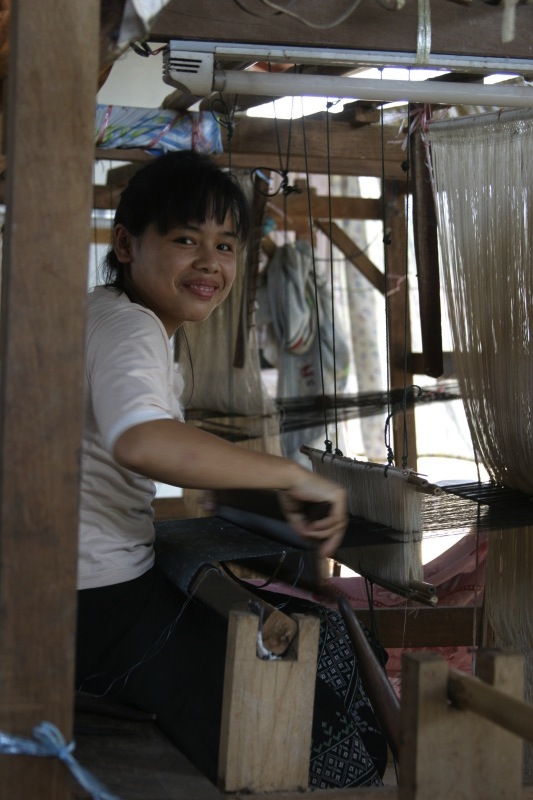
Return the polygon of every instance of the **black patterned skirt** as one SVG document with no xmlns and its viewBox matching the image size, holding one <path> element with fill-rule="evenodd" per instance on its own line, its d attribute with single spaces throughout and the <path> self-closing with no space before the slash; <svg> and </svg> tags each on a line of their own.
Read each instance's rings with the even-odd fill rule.
<svg viewBox="0 0 533 800">
<path fill-rule="evenodd" d="M 80 591 L 78 595 L 77 688 L 143 709 L 156 715 L 156 722 L 169 739 L 212 781 L 216 782 L 226 643 L 227 624 L 219 615 L 196 600 L 185 597 L 170 584 L 158 569 L 154 568 L 139 578 L 122 584 Z M 262 594 L 271 605 L 281 604 L 287 613 L 310 613 L 320 617 L 320 639 L 316 681 L 309 783 L 311 788 L 318 788 L 380 785 L 387 758 L 387 746 L 361 681 L 356 661 L 342 617 L 338 612 L 308 601 L 268 593 Z"/>
</svg>

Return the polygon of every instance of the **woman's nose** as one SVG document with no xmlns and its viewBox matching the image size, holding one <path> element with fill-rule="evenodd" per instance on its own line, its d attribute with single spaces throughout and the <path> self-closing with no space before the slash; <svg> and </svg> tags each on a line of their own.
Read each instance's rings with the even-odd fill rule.
<svg viewBox="0 0 533 800">
<path fill-rule="evenodd" d="M 196 256 L 194 265 L 196 269 L 207 271 L 218 271 L 219 267 L 216 248 L 207 245 L 203 245 L 199 249 Z"/>
</svg>

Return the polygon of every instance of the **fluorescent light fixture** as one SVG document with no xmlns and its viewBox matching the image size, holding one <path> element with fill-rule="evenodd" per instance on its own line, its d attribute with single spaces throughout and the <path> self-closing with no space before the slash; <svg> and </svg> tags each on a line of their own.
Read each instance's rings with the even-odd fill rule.
<svg viewBox="0 0 533 800">
<path fill-rule="evenodd" d="M 490 107 L 533 107 L 533 87 L 527 86 L 451 82 L 419 80 L 396 80 L 382 77 L 378 80 L 356 76 L 340 76 L 307 74 L 258 72 L 245 70 L 216 70 L 214 49 L 178 50 L 176 42 L 171 42 L 164 59 L 164 82 L 193 95 L 206 96 L 214 91 L 228 94 L 263 95 L 267 97 L 300 96 L 325 97 L 382 102 L 407 101 L 421 103 L 456 105 L 478 105 Z"/>
<path fill-rule="evenodd" d="M 303 96 L 299 97 L 285 96 L 254 107 L 247 110 L 247 115 L 251 117 L 275 117 L 279 119 L 295 119 L 327 110 L 331 113 L 338 113 L 342 112 L 344 105 L 341 98 Z M 392 67 L 383 69 L 373 68 L 356 70 L 351 77 L 379 80 L 383 78 L 394 80 L 414 80 L 419 81 L 424 80 L 448 73 L 441 70 L 411 69 Z M 403 105 L 402 101 L 390 105 Z"/>
<path fill-rule="evenodd" d="M 489 85 L 473 83 L 418 81 L 398 81 L 387 79 L 378 80 L 324 75 L 311 75 L 287 73 L 265 73 L 242 71 L 215 71 L 211 90 L 232 94 L 247 94 L 280 97 L 287 95 L 297 96 L 336 97 L 352 100 L 367 100 L 379 102 L 407 101 L 421 103 L 456 105 L 479 105 L 489 107 L 533 107 L 533 86 Z"/>
<path fill-rule="evenodd" d="M 407 68 L 422 69 L 416 64 L 417 52 L 392 52 L 353 50 L 334 48 L 222 42 L 205 42 L 193 40 L 176 40 L 169 41 L 169 51 L 164 55 L 165 61 L 172 59 L 173 53 L 210 53 L 214 59 L 222 61 L 251 62 L 255 61 L 318 65 L 323 64 L 330 66 L 345 66 L 346 70 L 364 67 L 374 67 L 378 68 L 394 66 Z M 424 69 L 470 72 L 476 72 L 484 74 L 497 72 L 506 73 L 531 74 L 533 70 L 533 61 L 529 59 L 497 58 L 478 56 L 443 55 L 430 53 Z"/>
</svg>

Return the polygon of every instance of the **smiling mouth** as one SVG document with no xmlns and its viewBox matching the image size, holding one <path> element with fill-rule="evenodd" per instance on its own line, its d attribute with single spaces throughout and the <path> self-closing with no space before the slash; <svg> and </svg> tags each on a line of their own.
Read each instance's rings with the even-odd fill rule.
<svg viewBox="0 0 533 800">
<path fill-rule="evenodd" d="M 198 284 L 192 283 L 187 285 L 187 289 L 197 296 L 202 297 L 208 299 L 212 298 L 218 290 L 217 286 L 212 285 Z"/>
</svg>

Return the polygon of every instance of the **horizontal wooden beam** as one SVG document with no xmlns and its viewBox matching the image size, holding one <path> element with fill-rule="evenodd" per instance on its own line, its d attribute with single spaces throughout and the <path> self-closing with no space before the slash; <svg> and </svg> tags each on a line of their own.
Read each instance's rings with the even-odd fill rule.
<svg viewBox="0 0 533 800">
<path fill-rule="evenodd" d="M 244 117 L 238 119 L 230 143 L 223 141 L 224 153 L 213 155 L 213 159 L 222 166 L 230 166 L 236 170 L 280 170 L 280 163 L 292 173 L 345 175 L 354 177 L 367 176 L 397 180 L 399 184 L 405 183 L 405 174 L 401 166 L 406 156 L 402 148 L 403 138 L 396 127 L 373 125 L 354 128 L 349 121 L 332 119 L 328 132 L 324 119 L 286 121 Z M 332 198 L 335 218 L 380 219 L 380 204 L 378 200 L 358 198 Z M 109 185 L 94 187 L 94 208 L 115 208 L 121 191 L 132 173 L 132 167 L 112 169 Z M 154 157 L 150 154 L 137 148 L 109 149 L 97 148 L 94 154 L 98 160 L 125 161 L 138 168 Z M 307 197 L 293 195 L 289 200 L 296 213 L 307 215 Z M 317 198 L 312 202 L 317 204 L 314 216 L 329 217 L 326 198 Z M 270 202 L 277 206 L 281 200 L 272 198 Z"/>
<path fill-rule="evenodd" d="M 382 645 L 386 648 L 469 646 L 473 646 L 474 630 L 477 644 L 481 643 L 482 621 L 482 610 L 471 606 L 459 607 L 438 606 L 434 608 L 420 606 L 409 608 L 403 606 L 398 608 L 378 608 L 371 612 L 367 609 L 356 609 L 356 617 L 370 629 L 375 625 Z"/>
<path fill-rule="evenodd" d="M 270 14 L 264 4 L 251 0 L 247 4 L 249 11 L 244 10 L 243 5 L 232 0 L 196 0 L 191 4 L 189 0 L 170 0 L 152 24 L 150 38 L 156 41 L 167 41 L 173 38 L 227 42 L 331 48 L 360 51 L 362 57 L 370 51 L 383 53 L 383 65 L 388 65 L 387 51 L 412 53 L 413 67 L 417 51 L 418 7 L 416 2 L 407 2 L 401 10 L 391 11 L 375 0 L 363 0 L 342 24 L 326 27 L 347 8 L 346 0 L 309 0 L 290 8 L 318 27 L 312 27 L 289 15 Z M 523 59 L 531 61 L 533 57 L 533 17 L 527 5 L 517 5 L 515 34 L 512 42 L 502 42 L 503 8 L 478 0 L 465 4 L 439 1 L 431 6 L 431 53 L 458 56 L 477 56 L 481 58 Z"/>
<path fill-rule="evenodd" d="M 396 126 L 384 126 L 382 138 L 380 127 L 370 125 L 356 129 L 347 121 L 331 120 L 328 133 L 325 120 L 267 120 L 259 118 L 243 117 L 237 120 L 231 141 L 231 149 L 223 139 L 224 154 L 216 158 L 222 163 L 231 162 L 235 168 L 263 168 L 280 169 L 280 165 L 294 172 L 317 174 L 328 174 L 381 177 L 384 170 L 385 178 L 405 181 L 405 174 L 401 167 L 406 155 L 402 147 L 403 137 Z"/>
<path fill-rule="evenodd" d="M 224 573 L 221 567 L 211 564 L 203 567 L 198 573 L 190 587 L 190 594 L 228 620 L 232 611 L 238 609 L 245 612 L 252 611 L 256 615 L 256 632 L 261 629 L 262 637 L 262 642 L 265 648 L 278 655 L 284 654 L 298 632 L 298 625 L 296 620 L 258 597 L 241 583 L 234 580 Z"/>
<path fill-rule="evenodd" d="M 212 156 L 221 165 L 231 165 L 234 169 L 280 168 L 280 164 L 287 165 L 291 172 L 326 174 L 381 177 L 384 170 L 385 178 L 405 180 L 405 174 L 400 167 L 406 156 L 402 147 L 403 137 L 396 126 L 385 126 L 383 130 L 383 149 L 380 126 L 371 125 L 355 128 L 347 121 L 331 121 L 328 141 L 325 120 L 290 121 L 247 117 L 243 116 L 237 120 L 231 140 L 231 145 L 223 138 L 224 153 Z M 148 153 L 137 148 L 109 149 L 98 148 L 95 154 L 97 159 L 127 161 L 141 164 L 154 157 Z"/>
<path fill-rule="evenodd" d="M 303 189 L 302 193 L 291 193 L 285 198 L 281 193 L 267 200 L 267 207 L 274 207 L 281 212 L 286 211 L 288 218 L 309 217 L 309 204 L 311 208 L 311 214 L 313 218 L 327 219 L 330 217 L 334 219 L 378 220 L 382 219 L 381 203 L 378 199 L 370 198 L 330 196 L 312 194 L 308 196 L 307 191 Z"/>
</svg>

